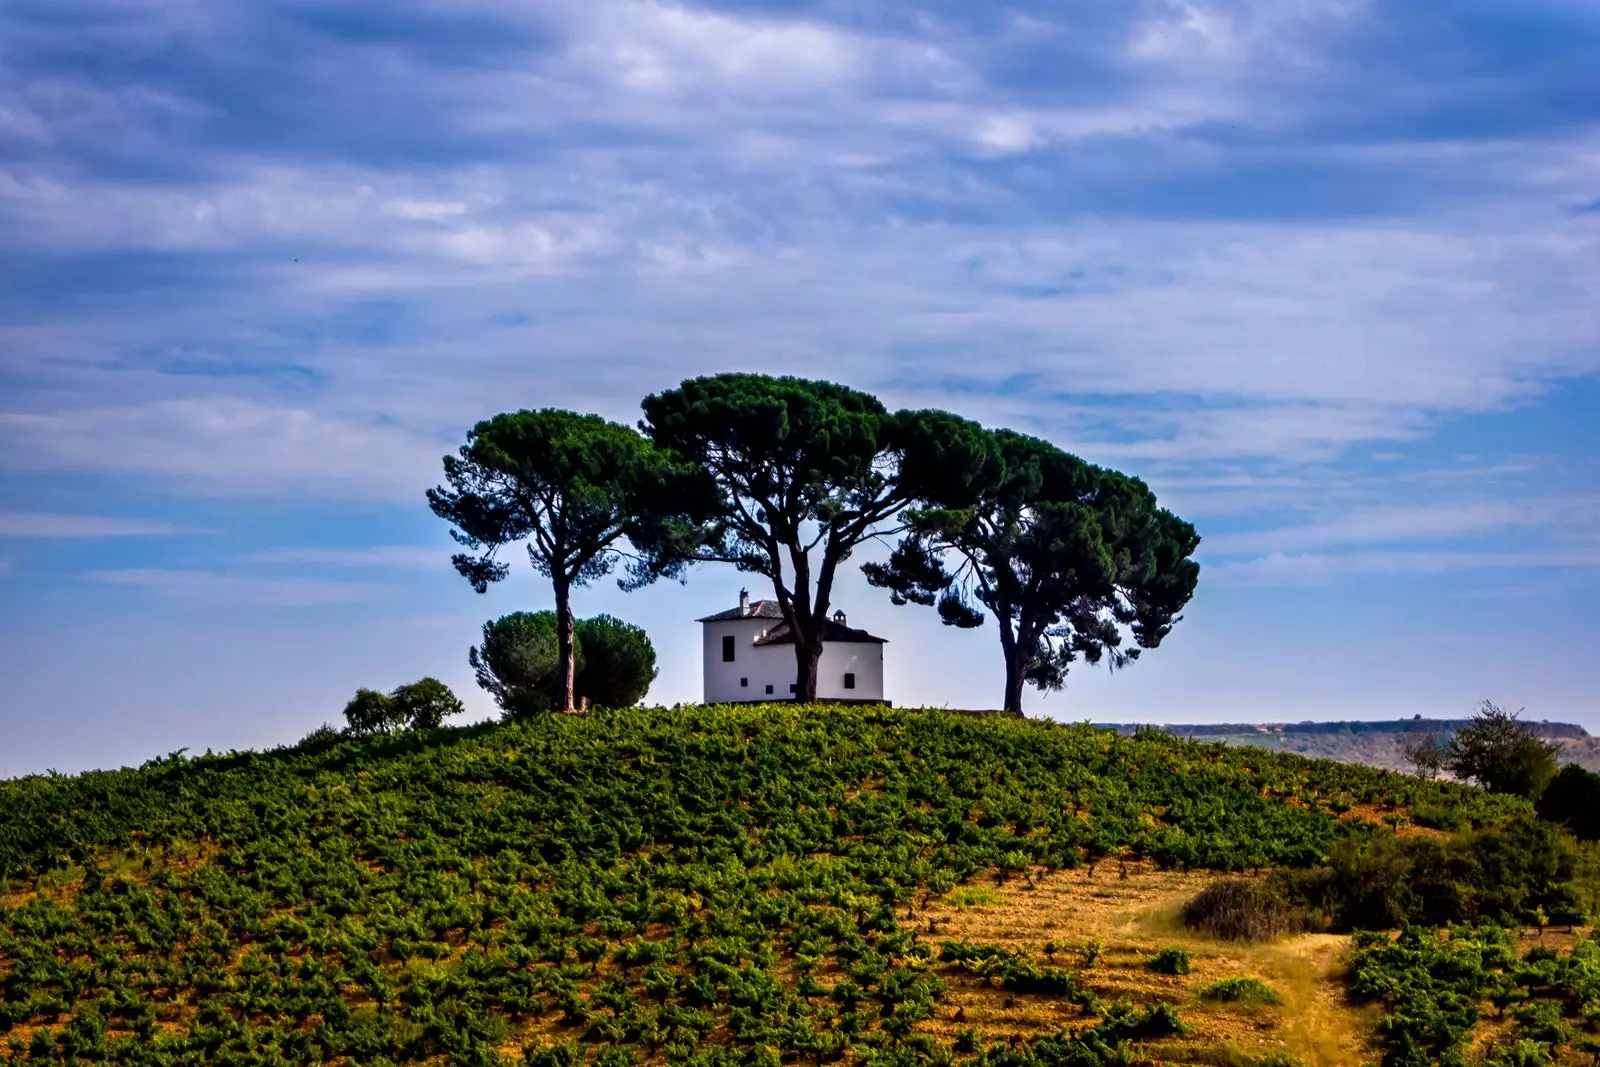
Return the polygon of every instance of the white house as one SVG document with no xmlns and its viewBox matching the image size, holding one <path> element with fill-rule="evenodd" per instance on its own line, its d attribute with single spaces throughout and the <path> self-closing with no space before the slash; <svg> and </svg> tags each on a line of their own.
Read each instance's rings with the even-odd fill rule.
<svg viewBox="0 0 1600 1067">
<path fill-rule="evenodd" d="M 793 638 L 776 600 L 751 601 L 747 590 L 741 590 L 739 606 L 696 620 L 703 625 L 704 699 L 707 704 L 785 700 L 793 699 L 796 668 Z M 847 626 L 844 613 L 840 610 L 824 628 L 817 694 L 819 700 L 872 703 L 883 702 L 883 648 L 886 640 Z"/>
</svg>

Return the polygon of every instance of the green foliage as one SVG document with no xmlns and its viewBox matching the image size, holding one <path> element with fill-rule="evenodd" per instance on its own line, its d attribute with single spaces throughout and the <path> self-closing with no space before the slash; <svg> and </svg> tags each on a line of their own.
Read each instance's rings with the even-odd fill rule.
<svg viewBox="0 0 1600 1067">
<path fill-rule="evenodd" d="M 366 735 L 392 732 L 402 724 L 400 713 L 391 697 L 381 692 L 361 687 L 347 704 L 343 712 L 349 732 L 358 735 Z"/>
<path fill-rule="evenodd" d="M 456 568 L 480 593 L 507 575 L 510 566 L 496 558 L 499 549 L 526 540 L 532 567 L 551 581 L 555 599 L 559 708 L 572 708 L 576 673 L 571 590 L 612 572 L 625 537 L 644 542 L 654 539 L 651 515 L 673 515 L 695 506 L 701 479 L 679 467 L 636 431 L 593 415 L 548 409 L 502 414 L 476 424 L 458 455 L 443 458 L 447 487 L 427 491 L 431 510 L 452 524 L 452 536 L 467 550 L 452 557 Z"/>
<path fill-rule="evenodd" d="M 1278 882 L 1258 879 L 1224 879 L 1210 884 L 1184 905 L 1182 912 L 1183 921 L 1188 926 L 1226 940 L 1265 941 L 1294 929 L 1298 923 L 1295 908 Z"/>
<path fill-rule="evenodd" d="M 944 624 L 967 628 L 981 626 L 986 616 L 969 602 L 981 604 L 998 623 L 1006 670 L 1005 709 L 1020 712 L 1024 681 L 1042 690 L 1061 689 L 1070 665 L 1078 659 L 1121 667 L 1162 642 L 1195 590 L 1199 566 L 1191 558 L 1200 541 L 1191 525 L 1157 506 L 1154 494 L 1140 480 L 1096 467 L 1044 441 L 1007 430 L 989 432 L 991 461 L 978 466 L 979 477 L 956 486 L 935 486 L 906 517 L 907 534 L 886 562 L 862 567 L 871 584 L 889 589 L 894 602 L 935 605 Z M 1130 630 L 1139 647 L 1123 649 L 1124 629 Z"/>
<path fill-rule="evenodd" d="M 1257 979 L 1248 977 L 1232 977 L 1222 979 L 1199 990 L 1200 999 L 1211 1002 L 1263 1006 L 1274 1006 L 1282 1004 L 1281 996 L 1269 986 Z"/>
<path fill-rule="evenodd" d="M 1538 798 L 1537 811 L 1541 818 L 1563 825 L 1582 841 L 1600 841 L 1600 775 L 1573 764 L 1569 764 L 1556 774 Z"/>
<path fill-rule="evenodd" d="M 1518 720 L 1519 712 L 1509 712 L 1485 700 L 1476 715 L 1450 739 L 1446 752 L 1445 764 L 1458 778 L 1474 780 L 1488 790 L 1536 799 L 1557 772 L 1559 745 L 1542 738 L 1528 725 Z"/>
<path fill-rule="evenodd" d="M 483 623 L 481 644 L 469 650 L 469 663 L 474 669 L 478 683 L 509 716 L 528 715 L 560 708 L 562 695 L 556 616 L 553 611 L 516 612 Z M 578 646 L 575 651 L 579 672 L 583 664 L 582 648 Z"/>
<path fill-rule="evenodd" d="M 645 573 L 675 575 L 694 562 L 722 562 L 769 579 L 795 642 L 797 700 L 815 699 L 817 659 L 838 566 L 915 498 L 936 491 L 959 492 L 988 458 L 986 439 L 978 425 L 941 411 L 888 412 L 876 397 L 832 382 L 744 373 L 729 373 L 689 380 L 643 401 L 646 430 L 656 445 L 711 476 L 721 503 L 709 521 L 697 525 L 663 519 L 655 523 L 656 540 L 645 547 Z"/>
<path fill-rule="evenodd" d="M 1189 953 L 1181 948 L 1168 947 L 1162 949 L 1147 962 L 1147 968 L 1156 973 L 1170 975 L 1188 975 L 1191 963 Z"/>
<path fill-rule="evenodd" d="M 1408 926 L 1395 941 L 1382 934 L 1358 934 L 1352 964 L 1351 992 L 1358 999 L 1381 1003 L 1386 1009 L 1378 1028 L 1385 1047 L 1383 1062 L 1390 1067 L 1458 1062 L 1485 1000 L 1516 1023 L 1508 1038 L 1490 1051 L 1484 1062 L 1502 1067 L 1548 1067 L 1566 1049 L 1593 1054 L 1593 1041 L 1580 1035 L 1580 1027 L 1600 1016 L 1600 947 L 1592 938 L 1580 939 L 1566 955 L 1538 946 L 1518 959 L 1516 930 L 1490 925 L 1453 927 L 1446 938 L 1437 930 Z"/>
<path fill-rule="evenodd" d="M 637 704 L 645 695 L 658 673 L 655 651 L 646 631 L 607 614 L 576 621 L 576 635 L 582 661 L 575 685 L 578 697 L 597 707 L 620 708 Z"/>
<path fill-rule="evenodd" d="M 1478 790 L 1327 763 L 1069 726 L 882 708 L 811 709 L 787 706 L 607 710 L 252 752 L 157 759 L 137 769 L 0 781 L 0 875 L 45 893 L 0 897 L 0 1038 L 28 1031 L 20 1062 L 102 1057 L 110 1063 L 489 1063 L 531 1029 L 554 1031 L 526 1055 L 547 1067 L 656 1058 L 709 1066 L 844 1059 L 940 1067 L 954 1054 L 917 1031 L 951 980 L 984 973 L 1017 997 L 1048 995 L 1091 1001 L 1072 972 L 985 945 L 939 962 L 900 917 L 927 892 L 1024 852 L 1037 870 L 1077 865 L 1094 845 L 1169 865 L 1233 870 L 1258 864 L 1316 865 L 1342 837 L 1369 833 L 1316 805 L 1288 806 L 1282 795 L 1459 804 L 1487 823 L 1528 806 Z M 1169 1008 L 1112 1006 L 1091 1029 L 970 1054 L 1014 1067 L 1127 1063 L 1124 1041 L 1156 1040 L 1182 1026 Z"/>
<path fill-rule="evenodd" d="M 465 712 L 462 703 L 445 684 L 431 677 L 425 677 L 417 681 L 398 687 L 389 696 L 396 716 L 405 726 L 415 729 L 432 729 L 441 726 L 445 719 Z"/>
<path fill-rule="evenodd" d="M 465 709 L 450 689 L 437 679 L 427 677 L 400 687 L 387 695 L 371 689 L 359 689 L 343 711 L 349 732 L 357 736 L 392 733 L 405 728 L 430 729 L 439 727 L 445 718 L 462 713 Z M 305 742 L 315 745 L 326 745 L 328 738 L 314 733 Z"/>
<path fill-rule="evenodd" d="M 526 715 L 561 709 L 563 697 L 559 669 L 557 617 L 553 611 L 513 613 L 484 623 L 481 645 L 469 650 L 469 661 L 480 684 L 509 716 Z M 655 650 L 644 630 L 608 615 L 576 620 L 574 649 L 577 668 L 574 699 L 601 707 L 627 707 L 642 699 L 657 674 Z"/>
</svg>

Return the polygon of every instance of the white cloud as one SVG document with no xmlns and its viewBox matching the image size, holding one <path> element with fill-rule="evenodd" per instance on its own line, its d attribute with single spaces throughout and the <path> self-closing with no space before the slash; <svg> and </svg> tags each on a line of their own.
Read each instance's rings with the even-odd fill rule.
<svg viewBox="0 0 1600 1067">
<path fill-rule="evenodd" d="M 1325 521 L 1285 528 L 1219 534 L 1206 538 L 1206 552 L 1211 555 L 1237 555 L 1260 552 L 1291 553 L 1337 545 L 1451 538 L 1523 526 L 1537 526 L 1549 531 L 1556 528 L 1592 529 L 1600 513 L 1600 497 L 1573 497 L 1472 502 L 1429 506 L 1397 506 L 1351 510 Z"/>
<path fill-rule="evenodd" d="M 277 579 L 246 577 L 203 571 L 159 569 L 115 569 L 88 572 L 82 575 L 85 580 L 149 590 L 172 597 L 228 604 L 286 607 L 317 606 L 350 603 L 365 599 L 383 587 L 371 584 L 296 577 Z"/>
<path fill-rule="evenodd" d="M 1205 567 L 1205 581 L 1213 584 L 1257 586 L 1323 585 L 1348 576 L 1368 574 L 1410 574 L 1433 575 L 1476 570 L 1502 569 L 1521 570 L 1540 568 L 1600 568 L 1600 549 L 1575 548 L 1530 552 L 1411 551 L 1340 555 L 1272 553 L 1257 559 L 1216 564 Z"/>
<path fill-rule="evenodd" d="M 346 548 L 292 547 L 275 548 L 251 554 L 244 559 L 248 562 L 267 564 L 305 564 L 352 568 L 369 567 L 435 569 L 450 570 L 450 557 L 456 549 L 446 546 L 377 545 L 369 547 Z"/>
<path fill-rule="evenodd" d="M 0 536 L 35 538 L 98 538 L 136 536 L 160 536 L 201 534 L 213 532 L 139 520 L 76 514 L 51 513 L 0 512 Z"/>
<path fill-rule="evenodd" d="M 157 475 L 196 491 L 227 496 L 328 496 L 420 499 L 421 493 L 436 481 L 441 445 L 424 436 L 382 423 L 377 412 L 356 420 L 320 415 L 304 409 L 273 406 L 224 396 L 201 399 L 167 400 L 132 406 L 97 408 L 50 414 L 0 413 L 0 465 L 22 470 L 68 470 L 120 474 Z"/>
</svg>

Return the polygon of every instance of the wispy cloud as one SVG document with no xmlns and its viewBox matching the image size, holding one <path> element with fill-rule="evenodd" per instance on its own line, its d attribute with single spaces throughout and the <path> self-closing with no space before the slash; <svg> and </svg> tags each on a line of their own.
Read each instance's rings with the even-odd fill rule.
<svg viewBox="0 0 1600 1067">
<path fill-rule="evenodd" d="M 450 569 L 450 557 L 455 550 L 448 546 L 426 546 L 380 545 L 358 548 L 288 547 L 265 550 L 245 556 L 245 562 L 267 564 L 303 564 L 351 568 L 376 567 L 387 568 Z"/>
<path fill-rule="evenodd" d="M 1342 555 L 1273 553 L 1253 560 L 1224 562 L 1206 568 L 1207 581 L 1220 584 L 1271 586 L 1324 585 L 1342 577 L 1367 574 L 1434 575 L 1473 570 L 1567 568 L 1600 568 L 1600 548 L 1578 548 L 1531 552 L 1412 551 L 1408 552 L 1358 553 Z"/>
<path fill-rule="evenodd" d="M 90 571 L 80 576 L 89 581 L 148 590 L 171 597 L 225 604 L 283 607 L 319 606 L 349 603 L 365 599 L 382 588 L 372 584 L 299 577 L 277 579 L 248 577 L 206 571 L 145 568 Z"/>
<path fill-rule="evenodd" d="M 0 413 L 0 440 L 9 446 L 0 458 L 0 467 L 28 470 L 65 470 L 131 475 L 158 475 L 201 493 L 232 496 L 418 497 L 432 476 L 446 444 L 381 421 L 374 412 L 358 418 L 345 418 L 225 396 L 214 396 L 53 413 Z"/>
<path fill-rule="evenodd" d="M 1401 506 L 1352 510 L 1326 521 L 1290 527 L 1213 535 L 1205 540 L 1208 554 L 1227 556 L 1264 552 L 1289 553 L 1340 545 L 1448 539 L 1517 527 L 1572 528 L 1592 529 L 1600 513 L 1600 497 L 1573 497 L 1471 502 L 1451 505 Z"/>
<path fill-rule="evenodd" d="M 49 539 L 60 538 L 91 538 L 142 537 L 205 534 L 215 531 L 187 528 L 170 524 L 92 515 L 55 513 L 0 512 L 0 536 Z"/>
</svg>

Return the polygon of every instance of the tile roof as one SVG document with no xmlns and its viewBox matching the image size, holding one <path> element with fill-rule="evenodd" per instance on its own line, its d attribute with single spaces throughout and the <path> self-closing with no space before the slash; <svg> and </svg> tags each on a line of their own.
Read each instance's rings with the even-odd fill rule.
<svg viewBox="0 0 1600 1067">
<path fill-rule="evenodd" d="M 850 627 L 828 619 L 823 626 L 822 643 L 887 643 L 887 639 L 877 637 L 863 630 Z M 794 639 L 787 623 L 780 623 L 757 638 L 753 644 L 760 646 L 793 643 Z"/>
<path fill-rule="evenodd" d="M 756 618 L 782 620 L 783 616 L 777 600 L 753 600 L 747 610 L 735 607 L 695 620 L 701 622 L 725 621 L 746 618 Z"/>
</svg>

